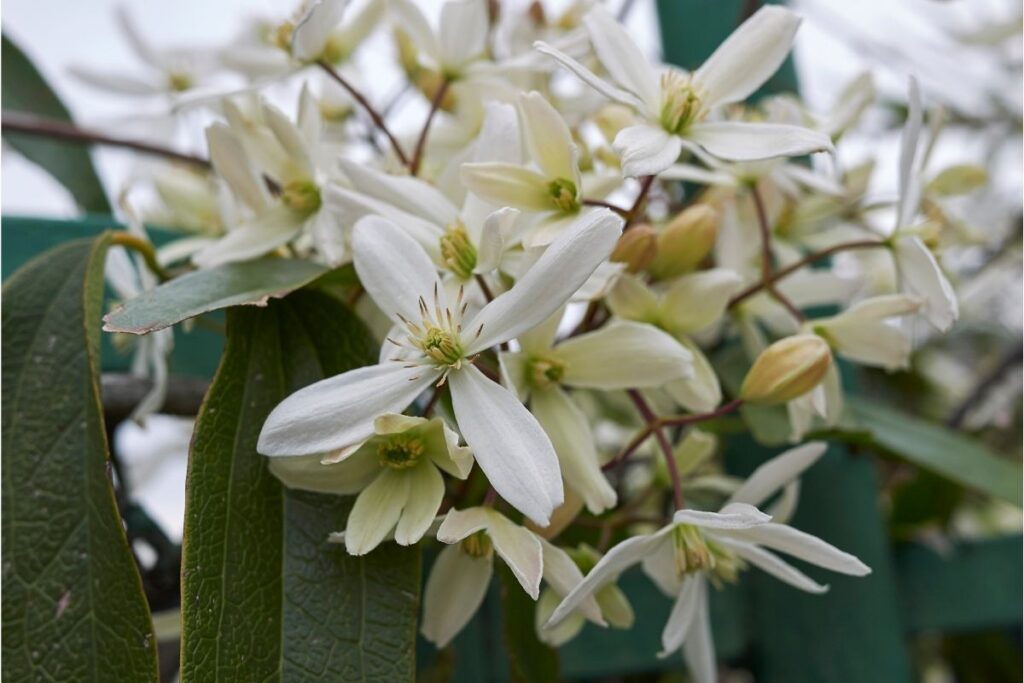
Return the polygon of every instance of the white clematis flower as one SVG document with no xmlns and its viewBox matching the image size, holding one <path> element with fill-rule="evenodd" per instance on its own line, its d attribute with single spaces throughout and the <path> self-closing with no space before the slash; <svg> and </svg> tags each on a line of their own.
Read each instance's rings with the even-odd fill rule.
<svg viewBox="0 0 1024 683">
<path fill-rule="evenodd" d="M 323 458 L 317 454 L 292 458 L 272 458 L 269 465 L 270 471 L 288 487 L 326 493 L 359 494 L 347 519 L 346 530 L 332 540 L 342 540 L 351 555 L 365 555 L 390 536 L 400 545 L 411 545 L 419 541 L 428 530 L 441 504 L 444 493 L 443 471 L 459 479 L 466 479 L 472 466 L 472 455 L 468 448 L 459 446 L 459 437 L 439 418 L 430 419 L 387 413 L 374 419 L 374 435 L 362 444 Z"/>
<path fill-rule="evenodd" d="M 800 155 L 833 149 L 829 136 L 803 127 L 784 124 L 713 121 L 707 119 L 719 106 L 745 100 L 775 72 L 786 58 L 801 19 L 782 7 L 765 6 L 737 28 L 700 68 L 690 75 L 672 67 L 657 68 L 649 64 L 626 30 L 601 6 L 590 11 L 583 19 L 595 52 L 614 83 L 603 80 L 573 58 L 544 43 L 534 44 L 541 52 L 550 55 L 602 95 L 634 109 L 645 121 L 620 131 L 612 144 L 621 157 L 623 173 L 627 176 L 656 175 L 675 163 L 684 146 L 702 148 L 715 157 L 743 161 Z"/>
<path fill-rule="evenodd" d="M 662 658 L 681 648 L 692 676 L 698 683 L 712 683 L 716 678 L 714 649 L 711 635 L 707 599 L 707 582 L 734 581 L 747 562 L 799 589 L 813 593 L 824 593 L 828 587 L 817 583 L 770 551 L 775 550 L 827 569 L 852 576 L 864 576 L 871 570 L 855 557 L 815 537 L 776 521 L 756 508 L 782 488 L 784 492 L 777 507 L 783 515 L 792 509 L 800 474 L 818 460 L 825 451 L 825 444 L 811 443 L 783 453 L 760 466 L 717 513 L 692 510 L 677 510 L 671 524 L 653 534 L 632 537 L 612 548 L 555 611 L 549 623 L 552 628 L 569 616 L 579 603 L 616 578 L 629 567 L 642 563 L 644 570 L 663 592 L 676 600 L 662 635 Z"/>
<path fill-rule="evenodd" d="M 895 294 L 875 297 L 858 302 L 839 314 L 827 318 L 810 321 L 804 327 L 823 337 L 838 354 L 858 363 L 894 370 L 908 367 L 912 344 L 906 330 L 890 322 L 895 318 L 916 313 L 921 307 L 921 301 L 911 296 Z"/>
<path fill-rule="evenodd" d="M 586 216 L 554 242 L 513 287 L 465 321 L 462 301 L 449 304 L 435 268 L 423 250 L 402 229 L 379 217 L 362 218 L 353 229 L 354 261 L 362 285 L 381 309 L 405 328 L 399 338 L 390 340 L 399 347 L 392 358 L 327 379 L 300 390 L 278 405 L 267 419 L 258 442 L 258 450 L 265 455 L 291 456 L 332 451 L 357 443 L 373 435 L 373 419 L 382 413 L 403 411 L 426 387 L 445 380 L 449 382 L 455 416 L 462 434 L 497 493 L 540 526 L 547 525 L 552 510 L 563 502 L 563 492 L 557 457 L 549 439 L 535 419 L 510 392 L 485 377 L 472 363 L 476 354 L 515 337 L 544 321 L 571 296 L 611 251 L 620 232 L 621 220 L 609 212 L 597 212 Z"/>
<path fill-rule="evenodd" d="M 515 524 L 494 509 L 486 507 L 476 507 L 463 510 L 450 510 L 437 531 L 437 540 L 450 545 L 439 554 L 426 584 L 424 595 L 424 609 L 421 630 L 425 638 L 441 648 L 447 645 L 465 626 L 482 604 L 493 573 L 493 556 L 495 551 L 512 571 L 525 592 L 534 600 L 538 600 L 542 578 L 559 594 L 566 594 L 583 579 L 583 575 L 571 558 L 562 550 L 525 528 Z M 605 625 L 599 605 L 591 598 L 580 602 L 578 612 L 596 624 Z"/>
<path fill-rule="evenodd" d="M 586 388 L 604 390 L 655 387 L 692 375 L 692 354 L 669 335 L 651 325 L 627 321 L 616 321 L 596 331 L 583 334 L 556 344 L 554 337 L 562 317 L 561 310 L 546 322 L 519 337 L 520 352 L 502 352 L 499 357 L 506 380 L 516 389 L 522 400 L 529 400 L 531 411 L 552 440 L 567 485 L 583 499 L 589 511 L 598 514 L 616 505 L 616 494 L 602 472 L 593 434 L 587 417 L 564 388 Z"/>
</svg>

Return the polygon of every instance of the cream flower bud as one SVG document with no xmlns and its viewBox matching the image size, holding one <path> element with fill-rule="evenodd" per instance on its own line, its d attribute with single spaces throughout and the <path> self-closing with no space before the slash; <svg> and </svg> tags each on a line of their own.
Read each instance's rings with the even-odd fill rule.
<svg viewBox="0 0 1024 683">
<path fill-rule="evenodd" d="M 645 269 L 656 258 L 658 234 L 650 225 L 641 224 L 634 226 L 623 234 L 620 238 L 610 257 L 611 262 L 626 263 L 626 271 L 632 273 L 637 273 Z"/>
<path fill-rule="evenodd" d="M 831 363 L 831 355 L 828 344 L 816 335 L 803 334 L 785 338 L 771 345 L 760 354 L 747 374 L 740 390 L 740 398 L 750 403 L 775 404 L 790 401 L 807 393 L 822 381 Z"/>
<path fill-rule="evenodd" d="M 708 204 L 696 204 L 683 211 L 673 218 L 658 236 L 657 243 L 657 253 L 650 267 L 651 273 L 660 279 L 667 279 L 690 271 L 704 259 L 714 246 L 717 236 L 720 219 L 719 212 Z"/>
</svg>

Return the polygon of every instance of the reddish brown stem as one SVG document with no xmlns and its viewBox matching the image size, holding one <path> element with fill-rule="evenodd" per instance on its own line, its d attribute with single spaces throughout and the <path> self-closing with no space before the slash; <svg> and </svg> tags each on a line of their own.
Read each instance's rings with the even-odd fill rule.
<svg viewBox="0 0 1024 683">
<path fill-rule="evenodd" d="M 756 185 L 751 185 L 750 189 L 757 216 L 761 239 L 761 257 L 762 281 L 766 283 L 766 289 L 798 322 L 802 322 L 805 318 L 802 312 L 784 295 L 775 287 L 773 277 L 773 255 L 771 245 L 772 236 L 771 228 L 763 201 Z"/>
<path fill-rule="evenodd" d="M 409 163 L 409 171 L 412 176 L 417 176 L 421 164 L 425 149 L 426 142 L 428 137 L 432 122 L 448 90 L 450 82 L 446 79 L 441 82 L 431 102 L 430 109 L 416 144 L 412 158 Z"/>
<path fill-rule="evenodd" d="M 403 165 L 409 166 L 409 160 L 397 140 L 388 127 L 382 116 L 364 96 L 357 90 L 338 72 L 327 62 L 321 61 L 317 63 L 327 74 L 347 91 L 362 107 L 370 117 L 374 124 L 388 139 L 396 156 Z"/>
<path fill-rule="evenodd" d="M 654 434 L 663 454 L 673 487 L 675 510 L 684 509 L 684 500 L 682 490 L 682 482 L 672 447 L 660 426 L 659 420 L 638 390 L 633 389 L 627 392 L 640 414 Z"/>
<path fill-rule="evenodd" d="M 625 216 L 625 223 L 623 227 L 623 232 L 629 229 L 640 217 L 650 190 L 656 178 L 655 174 L 642 177 L 640 190 L 632 206 Z"/>
</svg>

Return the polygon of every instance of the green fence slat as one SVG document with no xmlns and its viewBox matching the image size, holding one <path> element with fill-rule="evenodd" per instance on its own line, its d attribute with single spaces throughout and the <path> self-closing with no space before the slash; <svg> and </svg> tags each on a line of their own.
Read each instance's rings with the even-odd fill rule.
<svg viewBox="0 0 1024 683">
<path fill-rule="evenodd" d="M 67 241 L 100 234 L 103 230 L 120 227 L 114 218 L 95 215 L 73 220 L 3 216 L 1 224 L 3 247 L 0 257 L 0 274 L 4 280 L 20 266 L 36 255 Z M 216 369 L 223 347 L 223 335 L 199 325 L 187 331 L 180 325 L 175 330 L 175 346 L 170 362 L 171 373 L 175 375 L 211 377 Z M 129 369 L 132 354 L 115 348 L 112 335 L 104 333 L 102 337 L 102 352 L 103 372 L 123 372 Z M 182 235 L 171 231 L 157 228 L 148 230 L 152 240 L 159 246 Z M 104 308 L 110 308 L 110 291 Z"/>
<path fill-rule="evenodd" d="M 894 551 L 901 602 L 906 616 L 906 627 L 912 632 L 926 631 L 947 633 L 1020 626 L 1022 622 L 1022 554 L 1024 547 L 1020 536 L 1007 536 L 983 540 L 960 541 L 941 551 L 916 543 L 897 546 Z"/>
</svg>

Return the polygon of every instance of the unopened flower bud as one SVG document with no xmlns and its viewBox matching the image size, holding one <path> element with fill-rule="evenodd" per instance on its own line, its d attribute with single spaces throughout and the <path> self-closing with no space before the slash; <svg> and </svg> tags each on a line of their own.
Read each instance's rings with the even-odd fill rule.
<svg viewBox="0 0 1024 683">
<path fill-rule="evenodd" d="M 831 354 L 827 343 L 817 335 L 802 334 L 785 338 L 771 345 L 760 354 L 747 374 L 740 389 L 740 399 L 750 403 L 773 404 L 788 402 L 809 392 L 822 381 L 831 363 Z"/>
<path fill-rule="evenodd" d="M 319 189 L 315 183 L 307 180 L 296 180 L 285 185 L 281 192 L 281 198 L 285 206 L 304 216 L 312 215 L 320 208 L 322 201 Z"/>
<path fill-rule="evenodd" d="M 660 279 L 675 277 L 691 270 L 703 261 L 714 246 L 717 236 L 720 220 L 719 212 L 712 206 L 705 204 L 696 204 L 682 211 L 669 222 L 658 236 L 657 245 L 657 253 L 650 269 L 653 275 Z"/>
<path fill-rule="evenodd" d="M 627 272 L 636 273 L 645 269 L 655 258 L 657 251 L 657 233 L 650 225 L 640 224 L 632 227 L 621 236 L 610 256 L 611 262 L 625 263 Z"/>
</svg>

